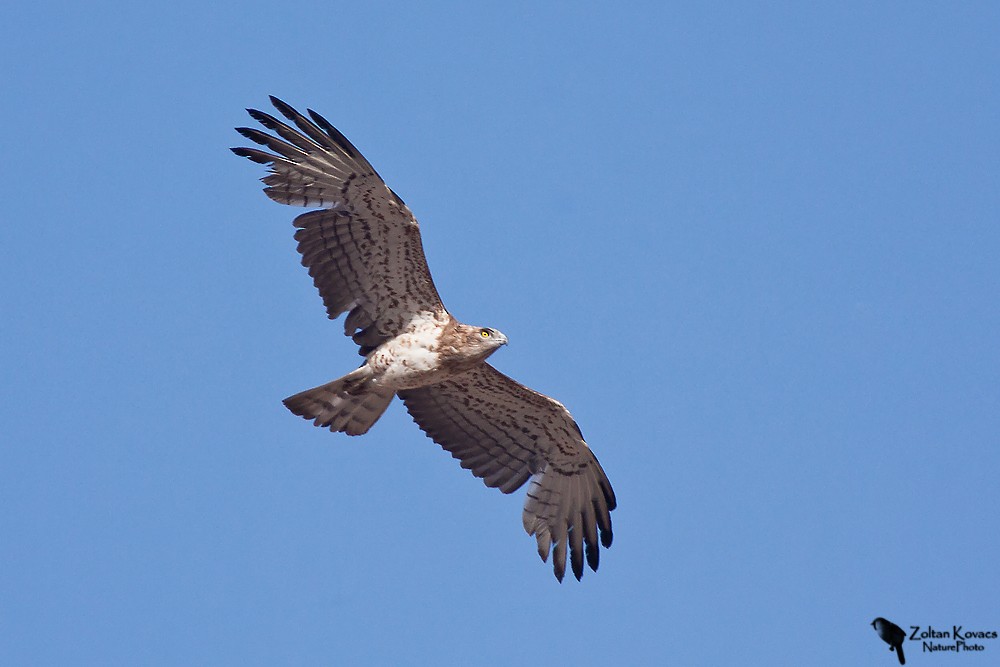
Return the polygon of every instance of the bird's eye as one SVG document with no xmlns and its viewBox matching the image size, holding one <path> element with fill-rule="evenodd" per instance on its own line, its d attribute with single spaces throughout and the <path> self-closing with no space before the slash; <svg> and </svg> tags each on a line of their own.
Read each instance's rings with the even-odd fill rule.
<svg viewBox="0 0 1000 667">
<path fill-rule="evenodd" d="M 485 329 L 481 329 L 480 335 L 484 338 L 489 338 L 491 334 L 490 334 L 489 330 Z"/>
</svg>

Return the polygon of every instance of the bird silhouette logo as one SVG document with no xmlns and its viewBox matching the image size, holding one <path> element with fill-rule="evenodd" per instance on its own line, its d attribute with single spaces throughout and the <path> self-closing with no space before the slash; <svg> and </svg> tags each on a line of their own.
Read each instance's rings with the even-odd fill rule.
<svg viewBox="0 0 1000 667">
<path fill-rule="evenodd" d="M 877 617 L 871 623 L 881 639 L 889 645 L 891 651 L 895 651 L 900 665 L 905 665 L 905 659 L 902 645 L 906 637 L 906 633 L 898 626 L 882 617 Z"/>
</svg>

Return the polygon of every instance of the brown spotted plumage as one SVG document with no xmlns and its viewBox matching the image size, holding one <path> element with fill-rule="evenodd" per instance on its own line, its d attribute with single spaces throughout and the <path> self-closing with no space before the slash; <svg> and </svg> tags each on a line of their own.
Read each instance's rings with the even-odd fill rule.
<svg viewBox="0 0 1000 667">
<path fill-rule="evenodd" d="M 234 147 L 233 152 L 271 168 L 263 179 L 267 196 L 282 204 L 320 207 L 295 218 L 297 247 L 332 320 L 347 312 L 344 325 L 365 359 L 360 367 L 339 379 L 289 397 L 283 402 L 292 412 L 331 430 L 359 436 L 370 429 L 397 394 L 419 427 L 487 485 L 510 494 L 531 479 L 523 512 L 524 529 L 535 538 L 543 562 L 552 554 L 555 576 L 562 581 L 568 552 L 573 573 L 580 580 L 585 562 L 596 572 L 599 560 L 599 543 L 608 548 L 612 540 L 610 513 L 617 505 L 611 485 L 565 406 L 512 380 L 484 361 L 508 340 L 496 329 L 461 324 L 445 310 L 429 273 L 416 219 L 401 199 L 389 189 L 361 153 L 323 117 L 310 110 L 308 118 L 272 96 L 275 109 L 296 127 L 258 110 L 247 111 L 274 135 L 251 128 L 236 128 L 244 136 L 270 150 Z"/>
</svg>

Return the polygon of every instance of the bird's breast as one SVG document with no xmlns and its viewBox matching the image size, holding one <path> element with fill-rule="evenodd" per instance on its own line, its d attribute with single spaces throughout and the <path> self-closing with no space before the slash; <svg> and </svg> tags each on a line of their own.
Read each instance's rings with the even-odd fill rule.
<svg viewBox="0 0 1000 667">
<path fill-rule="evenodd" d="M 418 326 L 385 342 L 370 355 L 367 363 L 373 370 L 379 384 L 397 390 L 414 388 L 442 381 L 449 373 L 447 368 L 442 364 L 438 346 L 441 328 L 430 323 L 425 326 Z"/>
</svg>

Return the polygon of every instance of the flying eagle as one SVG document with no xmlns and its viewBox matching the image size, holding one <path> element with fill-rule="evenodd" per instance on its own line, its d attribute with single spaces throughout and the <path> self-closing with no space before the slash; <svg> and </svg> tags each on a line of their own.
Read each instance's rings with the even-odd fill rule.
<svg viewBox="0 0 1000 667">
<path fill-rule="evenodd" d="M 368 432 L 397 394 L 420 429 L 489 486 L 510 494 L 531 479 L 523 511 L 523 528 L 534 537 L 543 562 L 552 553 L 555 577 L 562 582 L 569 550 L 572 572 L 580 580 L 584 561 L 596 572 L 599 561 L 598 535 L 604 548 L 612 544 L 611 512 L 617 505 L 610 482 L 568 410 L 559 402 L 516 382 L 484 361 L 508 340 L 497 329 L 462 324 L 446 310 L 434 285 L 424 256 L 418 222 L 408 207 L 385 183 L 359 151 L 323 117 L 308 109 L 309 119 L 273 96 L 271 103 L 295 128 L 260 110 L 248 109 L 248 114 L 277 136 L 253 128 L 236 128 L 239 133 L 274 153 L 252 148 L 233 148 L 233 153 L 269 167 L 264 193 L 281 204 L 320 208 L 295 217 L 297 247 L 332 320 L 347 312 L 345 334 L 353 338 L 365 360 L 360 367 L 340 378 L 283 400 L 290 411 L 334 432 L 358 435 Z"/>
</svg>

